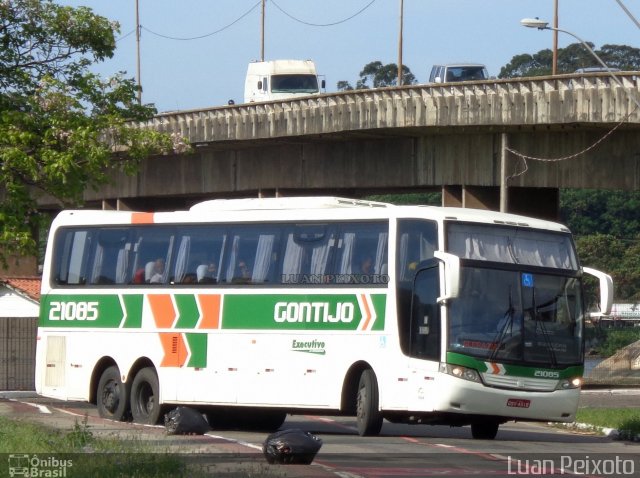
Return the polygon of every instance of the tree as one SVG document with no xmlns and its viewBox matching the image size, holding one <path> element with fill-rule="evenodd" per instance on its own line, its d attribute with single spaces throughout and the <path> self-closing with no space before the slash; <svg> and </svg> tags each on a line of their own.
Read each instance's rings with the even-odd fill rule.
<svg viewBox="0 0 640 478">
<path fill-rule="evenodd" d="M 533 54 L 523 54 L 515 55 L 508 64 L 501 68 L 498 78 L 528 77 L 548 75 L 552 74 L 552 51 L 548 48 Z M 624 45 L 605 45 L 599 50 L 595 50 L 593 43 L 586 42 L 604 62 L 611 68 L 635 71 L 640 69 L 640 49 Z M 588 51 L 582 43 L 573 43 L 564 48 L 558 49 L 558 73 L 572 73 L 581 68 L 600 66 L 597 61 Z"/>
<path fill-rule="evenodd" d="M 134 127 L 134 123 L 148 119 L 156 113 L 153 105 L 139 105 L 136 100 L 137 87 L 134 81 L 119 74 L 109 79 L 103 79 L 89 71 L 89 66 L 112 56 L 116 46 L 115 35 L 119 30 L 119 26 L 83 7 L 74 8 L 55 4 L 50 0 L 1 0 L 0 5 L 0 183 L 0 242 L 4 246 L 0 256 L 3 261 L 8 253 L 33 254 L 36 244 L 33 233 L 42 217 L 37 208 L 37 198 L 44 194 L 55 197 L 63 207 L 80 205 L 84 190 L 104 184 L 112 171 L 135 172 L 141 158 L 172 148 L 171 137 Z"/>
<path fill-rule="evenodd" d="M 398 66 L 394 63 L 384 65 L 379 61 L 373 61 L 364 66 L 359 75 L 360 79 L 357 81 L 355 89 L 365 89 L 369 88 L 369 83 L 374 88 L 397 86 L 398 70 Z M 402 85 L 410 85 L 416 83 L 416 79 L 407 66 L 403 65 L 402 70 L 403 72 Z M 342 80 L 337 83 L 337 87 L 339 91 L 348 91 L 354 89 L 348 81 Z"/>
</svg>

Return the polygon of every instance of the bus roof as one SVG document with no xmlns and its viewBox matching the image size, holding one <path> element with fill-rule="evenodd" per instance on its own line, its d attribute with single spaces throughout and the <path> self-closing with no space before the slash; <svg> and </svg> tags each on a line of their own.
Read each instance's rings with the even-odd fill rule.
<svg viewBox="0 0 640 478">
<path fill-rule="evenodd" d="M 189 211 L 229 211 L 252 210 L 284 210 L 307 209 L 319 209 L 353 207 L 388 207 L 393 205 L 387 203 L 354 199 L 335 197 L 280 197 L 276 198 L 254 198 L 232 199 L 217 199 L 201 202 L 191 207 Z"/>
<path fill-rule="evenodd" d="M 370 220 L 396 218 L 421 218 L 439 221 L 454 221 L 527 227 L 564 232 L 570 232 L 565 226 L 555 222 L 507 213 L 477 209 L 417 205 L 401 206 L 386 203 L 337 197 L 288 197 L 284 198 L 264 198 L 220 199 L 205 201 L 194 205 L 188 210 L 168 212 L 99 211 L 93 210 L 66 210 L 61 212 L 56 219 L 56 225 L 78 225 L 176 223 L 184 222 L 201 223 L 293 221 Z"/>
</svg>

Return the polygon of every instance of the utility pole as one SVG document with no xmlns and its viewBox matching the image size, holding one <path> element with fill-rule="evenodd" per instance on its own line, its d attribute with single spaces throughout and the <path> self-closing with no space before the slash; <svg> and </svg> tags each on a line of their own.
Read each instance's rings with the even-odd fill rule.
<svg viewBox="0 0 640 478">
<path fill-rule="evenodd" d="M 500 212 L 508 212 L 508 188 L 507 167 L 508 151 L 507 153 L 508 142 L 507 133 L 501 133 L 500 138 L 500 151 L 501 149 L 500 160 Z"/>
<path fill-rule="evenodd" d="M 139 0 L 136 0 L 135 4 L 136 12 L 136 34 L 137 56 L 137 82 L 138 88 L 137 95 L 138 103 L 141 104 L 141 93 L 142 89 L 141 84 L 141 73 L 140 50 L 140 37 L 141 29 L 140 31 L 139 8 Z"/>
<path fill-rule="evenodd" d="M 400 20 L 399 31 L 398 54 L 398 76 L 397 85 L 402 87 L 403 73 L 403 60 L 402 56 L 403 52 L 403 0 L 400 0 L 400 15 L 399 22 Z"/>
<path fill-rule="evenodd" d="M 554 20 L 553 41 L 553 45 L 552 68 L 552 75 L 557 75 L 558 51 L 558 0 L 554 0 Z"/>
<path fill-rule="evenodd" d="M 261 56 L 260 54 L 261 61 L 264 61 L 265 57 L 264 50 L 265 50 L 264 46 L 265 28 L 265 6 L 266 0 L 262 0 L 261 22 Z"/>
</svg>

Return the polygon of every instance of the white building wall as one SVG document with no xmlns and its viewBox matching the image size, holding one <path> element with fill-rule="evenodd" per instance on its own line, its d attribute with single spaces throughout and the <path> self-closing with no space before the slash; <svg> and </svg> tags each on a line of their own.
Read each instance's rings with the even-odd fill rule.
<svg viewBox="0 0 640 478">
<path fill-rule="evenodd" d="M 15 293 L 12 290 L 0 287 L 0 317 L 39 317 L 39 306 L 37 302 Z"/>
</svg>

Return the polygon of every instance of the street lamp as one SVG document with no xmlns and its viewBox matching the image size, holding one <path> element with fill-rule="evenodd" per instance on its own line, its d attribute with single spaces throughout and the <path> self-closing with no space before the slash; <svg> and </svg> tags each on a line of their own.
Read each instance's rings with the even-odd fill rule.
<svg viewBox="0 0 640 478">
<path fill-rule="evenodd" d="M 589 45 L 588 43 L 573 33 L 569 31 L 554 27 L 550 27 L 547 22 L 538 18 L 526 18 L 521 20 L 521 25 L 531 28 L 536 28 L 540 30 L 548 30 L 565 33 L 573 37 L 578 40 L 610 75 L 619 86 L 623 87 L 622 82 L 613 74 L 611 70 L 606 64 L 595 52 Z M 634 99 L 637 105 L 639 103 Z"/>
</svg>

